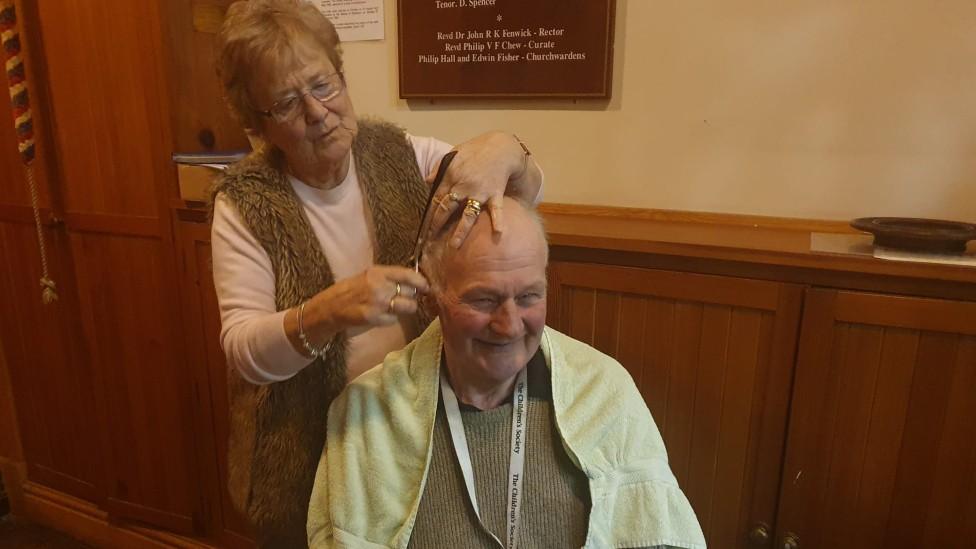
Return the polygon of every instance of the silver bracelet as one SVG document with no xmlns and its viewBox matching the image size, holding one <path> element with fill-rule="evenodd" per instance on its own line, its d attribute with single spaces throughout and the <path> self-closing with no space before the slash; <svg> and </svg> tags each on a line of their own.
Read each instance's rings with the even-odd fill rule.
<svg viewBox="0 0 976 549">
<path fill-rule="evenodd" d="M 308 301 L 303 301 L 299 307 L 298 316 L 299 338 L 306 352 L 314 359 L 324 356 L 332 348 L 333 339 L 331 339 L 325 343 L 322 347 L 317 348 L 311 344 L 304 330 L 303 321 L 303 315 L 305 306 Z"/>
</svg>

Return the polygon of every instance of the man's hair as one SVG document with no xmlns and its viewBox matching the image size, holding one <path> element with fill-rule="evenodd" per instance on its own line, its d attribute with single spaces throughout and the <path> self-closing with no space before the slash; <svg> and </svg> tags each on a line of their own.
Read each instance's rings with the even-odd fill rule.
<svg viewBox="0 0 976 549">
<path fill-rule="evenodd" d="M 437 233 L 430 236 L 424 245 L 420 266 L 421 270 L 427 278 L 434 292 L 444 291 L 443 264 L 446 257 L 458 252 L 449 245 L 450 238 L 453 234 L 462 216 L 462 208 L 458 208 Z M 517 206 L 506 205 L 505 212 L 510 212 L 513 207 L 521 208 L 525 212 L 540 238 L 545 245 L 546 263 L 548 263 L 548 237 L 543 219 L 535 207 L 525 205 L 521 200 L 516 200 Z M 476 223 L 491 223 L 486 211 Z"/>
<path fill-rule="evenodd" d="M 260 129 L 260 117 L 253 109 L 269 107 L 253 105 L 249 97 L 249 87 L 255 75 L 255 68 L 266 62 L 283 67 L 293 63 L 298 47 L 316 47 L 330 60 L 336 71 L 341 72 L 343 67 L 339 36 L 334 26 L 314 4 L 305 0 L 239 0 L 229 7 L 218 36 L 216 70 L 228 104 L 246 128 Z"/>
</svg>

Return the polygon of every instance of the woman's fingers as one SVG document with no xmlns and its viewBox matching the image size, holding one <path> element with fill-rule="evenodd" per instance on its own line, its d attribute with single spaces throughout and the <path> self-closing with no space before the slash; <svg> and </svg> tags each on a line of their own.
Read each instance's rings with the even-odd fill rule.
<svg viewBox="0 0 976 549">
<path fill-rule="evenodd" d="M 395 266 L 373 266 L 356 277 L 346 279 L 341 281 L 328 290 L 329 310 L 333 311 L 336 323 L 344 329 L 352 327 L 389 325 L 397 321 L 397 315 L 411 314 L 417 310 L 416 302 L 419 295 L 429 292 L 429 284 L 423 275 L 405 267 Z"/>
<path fill-rule="evenodd" d="M 503 210 L 503 196 L 497 195 L 489 199 L 487 206 L 494 233 L 503 233 L 505 229 Z"/>
<path fill-rule="evenodd" d="M 460 205 L 465 199 L 452 190 L 442 194 L 436 195 L 433 199 L 430 212 L 431 220 L 428 229 L 428 234 L 423 236 L 428 239 L 430 234 L 436 234 L 451 217 Z"/>
<path fill-rule="evenodd" d="M 426 293 L 429 289 L 429 285 L 427 280 L 422 274 L 417 272 L 410 268 L 398 266 L 382 266 L 373 268 L 382 269 L 392 291 L 389 295 L 392 297 L 396 292 L 396 284 L 400 283 L 400 295 L 412 297 L 415 297 L 417 293 Z"/>
<path fill-rule="evenodd" d="M 431 235 L 442 229 L 458 208 L 465 208 L 469 199 L 475 200 L 480 207 L 474 213 L 489 207 L 493 197 L 502 197 L 508 184 L 511 170 L 510 161 L 514 153 L 507 149 L 511 146 L 512 138 L 498 132 L 489 132 L 466 142 L 456 147 L 456 154 L 446 171 L 444 179 L 438 191 L 441 195 L 450 198 L 431 205 L 433 211 L 431 225 Z M 461 244 L 473 224 L 463 218 L 472 216 L 466 211 L 462 217 L 460 231 L 456 230 L 453 234 L 452 243 L 455 247 Z M 433 181 L 433 172 L 428 178 L 428 182 Z"/>
<path fill-rule="evenodd" d="M 449 242 L 450 246 L 457 248 L 461 246 L 473 227 L 478 217 L 481 213 L 483 206 L 481 202 L 475 199 L 469 198 L 466 202 L 464 209 Z"/>
<path fill-rule="evenodd" d="M 423 275 L 408 268 L 396 266 L 382 266 L 373 268 L 381 273 L 384 280 L 373 289 L 373 312 L 381 323 L 390 323 L 398 315 L 413 314 L 417 309 L 417 296 L 429 290 L 429 284 Z"/>
<path fill-rule="evenodd" d="M 415 313 L 418 308 L 418 303 L 416 299 L 401 295 L 399 296 L 394 296 L 389 302 L 387 308 L 386 315 L 394 318 L 398 315 L 407 315 Z"/>
<path fill-rule="evenodd" d="M 468 199 L 461 216 L 449 242 L 452 247 L 458 248 L 462 245 L 473 228 L 480 215 L 489 215 L 493 231 L 499 233 L 504 232 L 503 201 L 503 196 L 493 196 L 483 203 L 475 199 Z"/>
</svg>

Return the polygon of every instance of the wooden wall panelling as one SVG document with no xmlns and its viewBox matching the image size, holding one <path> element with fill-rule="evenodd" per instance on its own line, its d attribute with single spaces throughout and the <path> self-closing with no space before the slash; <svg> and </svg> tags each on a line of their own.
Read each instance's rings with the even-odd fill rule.
<svg viewBox="0 0 976 549">
<path fill-rule="evenodd" d="M 203 222 L 178 222 L 182 267 L 182 294 L 184 331 L 191 360 L 199 366 L 193 372 L 201 378 L 194 382 L 200 387 L 209 387 L 209 392 L 198 395 L 204 405 L 200 408 L 200 417 L 211 429 L 212 436 L 206 438 L 203 452 L 208 458 L 205 477 L 209 503 L 214 508 L 211 512 L 214 518 L 209 535 L 226 547 L 243 548 L 254 548 L 253 535 L 247 521 L 238 514 L 230 502 L 226 481 L 228 477 L 226 461 L 229 430 L 226 371 L 227 365 L 219 344 L 220 322 L 218 306 L 212 275 L 209 223 Z"/>
<path fill-rule="evenodd" d="M 23 161 L 17 147 L 17 137 L 14 130 L 11 109 L 9 100 L 0 100 L 0 175 L 0 203 L 24 206 L 30 206 L 30 196 L 24 172 Z M 47 189 L 42 187 L 43 203 L 47 203 Z M 39 181 L 44 182 L 44 173 L 34 174 Z M 37 165 L 42 163 L 34 161 Z M 1 81 L 6 83 L 5 79 Z"/>
<path fill-rule="evenodd" d="M 936 455 L 932 481 L 932 487 L 928 500 L 928 515 L 921 525 L 922 539 L 930 540 L 933 546 L 949 547 L 961 540 L 976 540 L 976 466 L 976 437 L 971 424 L 976 416 L 976 400 L 973 389 L 976 385 L 976 338 L 968 337 L 959 341 L 953 375 L 948 393 L 948 401 L 945 405 L 945 418 L 938 451 Z M 908 469 L 902 469 L 903 474 L 908 474 Z"/>
<path fill-rule="evenodd" d="M 7 460 L 15 462 L 23 462 L 23 450 L 17 420 L 17 415 L 10 378 L 10 372 L 5 356 L 3 341 L 0 337 L 0 462 Z M 0 248 L 0 254 L 4 250 Z"/>
<path fill-rule="evenodd" d="M 74 255 L 78 259 L 78 277 L 83 312 L 96 366 L 96 379 L 107 414 L 104 430 L 110 478 L 107 507 L 114 515 L 140 520 L 181 532 L 194 532 L 200 506 L 195 458 L 191 387 L 182 357 L 174 347 L 181 340 L 173 324 L 174 296 L 163 277 L 164 250 L 157 239 L 82 233 L 70 237 Z"/>
<path fill-rule="evenodd" d="M 67 212 L 157 216 L 154 186 L 154 155 L 164 154 L 168 144 L 160 140 L 160 126 L 165 118 L 157 89 L 154 62 L 157 56 L 151 27 L 158 22 L 155 3 L 108 0 L 100 2 L 39 3 L 39 25 L 44 39 L 48 81 L 51 89 L 51 110 L 56 130 L 57 154 L 63 178 L 61 190 Z"/>
<path fill-rule="evenodd" d="M 778 540 L 793 532 L 805 547 L 962 547 L 976 540 L 973 523 L 976 510 L 976 398 L 976 328 L 973 303 L 876 295 L 816 289 L 807 293 L 782 489 Z"/>
<path fill-rule="evenodd" d="M 26 481 L 18 510 L 32 521 L 63 532 L 91 547 L 129 549 L 214 549 L 212 545 L 157 529 L 152 529 L 129 523 L 123 523 L 112 519 L 104 509 L 54 490 Z"/>
<path fill-rule="evenodd" d="M 17 139 L 13 126 L 11 110 L 9 101 L 0 101 L 0 175 L 0 201 L 6 204 L 13 204 L 26 206 L 30 204 L 30 197 L 26 180 L 23 174 L 23 163 L 17 148 Z"/>
<path fill-rule="evenodd" d="M 171 110 L 174 146 L 176 151 L 187 152 L 214 150 L 243 150 L 249 148 L 243 129 L 230 113 L 222 98 L 222 90 L 214 70 L 216 33 L 222 20 L 224 12 L 233 0 L 170 0 L 162 3 L 167 40 L 165 50 L 171 97 L 180 108 Z"/>
<path fill-rule="evenodd" d="M 32 119 L 36 157 L 32 164 L 38 193 L 39 205 L 43 208 L 51 206 L 49 182 L 53 172 L 50 162 L 53 152 L 49 145 L 48 116 L 45 107 L 47 100 L 43 48 L 37 28 L 30 23 L 36 20 L 36 3 L 15 1 L 20 32 L 21 56 L 24 60 L 28 79 L 29 95 L 32 105 Z M 3 93 L 0 102 L 0 176 L 0 204 L 30 206 L 31 202 L 21 156 L 18 151 L 18 138 L 14 128 L 11 105 L 8 93 Z M 8 82 L 5 74 L 0 78 L 5 90 Z"/>
<path fill-rule="evenodd" d="M 577 229 L 575 223 L 563 228 L 564 234 L 552 234 L 554 222 L 547 216 L 546 221 L 550 237 L 551 260 L 556 260 L 690 272 L 780 282 L 882 293 L 976 301 L 976 271 L 966 267 L 943 269 L 943 265 L 870 259 L 866 265 L 864 257 L 806 253 L 795 259 L 787 252 L 778 256 L 750 249 L 750 240 L 744 237 L 737 246 L 728 250 L 704 244 L 643 242 L 641 238 L 654 239 L 639 227 L 625 227 L 634 230 L 632 241 L 569 236 L 565 232 Z M 724 230 L 722 226 L 709 228 L 712 232 Z"/>
<path fill-rule="evenodd" d="M 40 290 L 40 261 L 33 224 L 0 222 L 0 253 L 6 259 L 0 267 L 0 295 L 5 306 L 0 325 L 12 387 L 15 397 L 24 455 L 31 478 L 48 486 L 89 501 L 98 502 L 104 497 L 100 489 L 103 479 L 96 417 L 91 412 L 95 408 L 91 366 L 78 321 L 78 301 L 72 284 L 73 272 L 68 257 L 65 239 L 58 231 L 46 230 L 51 274 L 59 283 L 60 300 L 49 305 L 42 305 Z"/>
<path fill-rule="evenodd" d="M 752 415 L 749 433 L 757 433 L 756 442 L 751 445 L 745 468 L 747 472 L 743 486 L 754 486 L 751 506 L 744 503 L 740 511 L 740 522 L 750 524 L 750 534 L 763 527 L 774 534 L 775 520 L 768 523 L 768 517 L 777 517 L 781 482 L 764 472 L 782 470 L 786 427 L 788 420 L 801 316 L 804 305 L 804 287 L 793 285 L 785 285 L 780 293 L 775 316 L 771 318 L 765 318 L 761 326 L 760 341 L 771 341 L 770 347 L 760 350 L 755 385 L 759 390 L 753 392 L 751 407 L 759 412 Z M 789 368 L 780 367 L 788 363 Z"/>
<path fill-rule="evenodd" d="M 667 445 L 671 466 L 696 512 L 711 547 L 747 547 L 750 528 L 759 523 L 774 525 L 795 347 L 802 300 L 801 286 L 706 275 L 555 261 L 550 264 L 550 291 L 555 307 L 551 325 L 619 359 L 634 378 L 656 420 Z"/>
<path fill-rule="evenodd" d="M 29 204 L 27 188 L 22 179 L 22 169 L 21 158 L 17 151 L 17 139 L 13 126 L 10 101 L 0 101 L 0 176 L 0 200 L 12 204 Z M 23 462 L 22 444 L 19 433 L 10 377 L 10 367 L 7 360 L 3 341 L 5 337 L 15 342 L 13 336 L 0 329 L 0 458 L 17 462 Z M 3 308 L 5 315 L 13 314 L 9 287 L 1 282 L 5 277 L 0 274 L 0 299 L 7 305 Z M 10 265 L 11 259 L 0 238 L 0 257 L 3 257 L 6 268 Z M 9 485 L 13 480 L 12 476 L 8 481 L 8 492 L 14 490 Z M 0 219 L 7 221 L 4 217 L 0 213 Z"/>
<path fill-rule="evenodd" d="M 176 195 L 175 173 L 169 158 L 172 153 L 159 4 L 111 0 L 97 3 L 40 3 L 38 21 L 44 40 L 53 116 L 57 129 L 57 147 L 68 230 L 77 273 L 84 332 L 93 357 L 98 400 L 103 419 L 100 434 L 106 454 L 106 507 L 113 516 L 140 520 L 185 533 L 200 531 L 203 521 L 196 442 L 202 427 L 194 423 L 192 385 L 179 325 L 179 301 L 174 236 L 168 210 L 168 197 Z"/>
</svg>

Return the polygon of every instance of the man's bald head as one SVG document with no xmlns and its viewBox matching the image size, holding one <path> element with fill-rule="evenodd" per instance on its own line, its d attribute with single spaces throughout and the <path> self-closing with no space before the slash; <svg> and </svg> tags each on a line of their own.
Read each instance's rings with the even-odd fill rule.
<svg viewBox="0 0 976 549">
<path fill-rule="evenodd" d="M 470 252 L 495 249 L 490 253 L 503 254 L 515 244 L 524 244 L 537 245 L 544 255 L 546 264 L 548 259 L 548 242 L 543 221 L 537 210 L 525 206 L 521 201 L 505 196 L 503 203 L 503 212 L 506 227 L 504 232 L 500 234 L 493 231 L 490 216 L 486 213 L 479 216 L 460 249 L 454 249 L 449 245 L 450 237 L 457 225 L 458 218 L 446 224 L 436 235 L 432 235 L 425 245 L 422 257 L 421 268 L 435 292 L 443 290 L 444 274 L 447 263 L 467 260 Z"/>
</svg>

